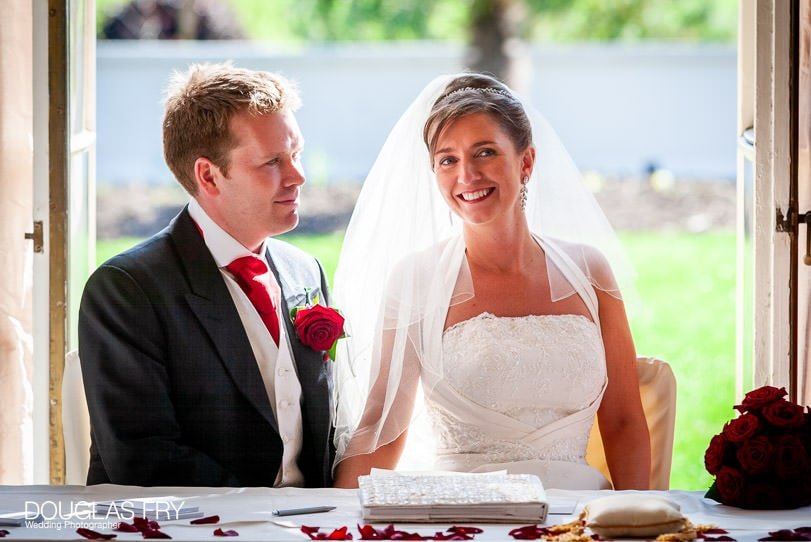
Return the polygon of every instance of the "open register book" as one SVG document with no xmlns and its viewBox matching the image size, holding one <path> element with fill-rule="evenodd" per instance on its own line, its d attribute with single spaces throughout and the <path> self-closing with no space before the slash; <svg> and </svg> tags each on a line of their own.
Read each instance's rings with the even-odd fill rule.
<svg viewBox="0 0 811 542">
<path fill-rule="evenodd" d="M 504 472 L 486 473 L 451 473 L 447 472 L 401 473 L 375 470 L 369 475 L 359 477 L 359 494 L 364 520 L 371 522 L 423 522 L 536 523 L 545 523 L 548 507 L 544 489 L 537 476 L 525 474 L 508 474 Z"/>
</svg>

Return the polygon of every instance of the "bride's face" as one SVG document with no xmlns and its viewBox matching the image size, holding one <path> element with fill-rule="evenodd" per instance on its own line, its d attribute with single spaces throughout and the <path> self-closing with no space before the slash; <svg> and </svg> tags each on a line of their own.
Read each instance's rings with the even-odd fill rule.
<svg viewBox="0 0 811 542">
<path fill-rule="evenodd" d="M 436 150 L 432 158 L 439 188 L 450 208 L 466 222 L 476 224 L 484 224 L 501 217 L 521 212 L 519 202 L 520 182 L 523 177 L 531 174 L 535 150 L 531 147 L 519 153 L 508 135 L 491 116 L 485 113 L 476 113 L 454 121 L 444 128 L 437 140 Z"/>
</svg>

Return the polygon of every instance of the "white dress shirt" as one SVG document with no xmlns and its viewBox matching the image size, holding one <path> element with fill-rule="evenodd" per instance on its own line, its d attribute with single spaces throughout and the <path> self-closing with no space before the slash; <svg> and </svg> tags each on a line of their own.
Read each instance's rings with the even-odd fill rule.
<svg viewBox="0 0 811 542">
<path fill-rule="evenodd" d="M 281 290 L 266 260 L 266 245 L 263 241 L 258 254 L 253 253 L 233 238 L 211 219 L 193 197 L 188 206 L 189 214 L 202 231 L 204 240 L 224 279 L 238 312 L 257 362 L 258 366 L 278 427 L 284 446 L 281 466 L 275 482 L 275 487 L 304 485 L 304 477 L 297 465 L 297 461 L 302 445 L 303 436 L 301 406 L 301 390 L 285 325 L 288 315 L 281 314 Z M 268 272 L 255 278 L 266 286 L 276 309 L 279 326 L 279 346 L 276 345 L 265 324 L 252 303 L 226 267 L 234 260 L 246 256 L 255 256 L 268 265 Z"/>
</svg>

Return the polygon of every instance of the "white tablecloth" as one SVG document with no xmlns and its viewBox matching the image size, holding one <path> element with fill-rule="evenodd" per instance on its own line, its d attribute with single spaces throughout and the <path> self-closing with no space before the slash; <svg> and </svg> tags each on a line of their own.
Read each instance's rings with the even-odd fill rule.
<svg viewBox="0 0 811 542">
<path fill-rule="evenodd" d="M 41 510 L 46 520 L 40 524 L 17 527 L 0 527 L 11 532 L 5 540 L 84 540 L 76 534 L 76 527 L 86 527 L 110 534 L 117 517 L 98 519 L 80 519 L 70 514 L 87 512 L 87 503 L 125 499 L 175 496 L 187 506 L 198 506 L 205 516 L 218 514 L 222 520 L 216 525 L 190 525 L 189 520 L 161 521 L 161 529 L 176 540 L 305 540 L 309 538 L 300 531 L 300 525 L 319 526 L 323 532 L 345 525 L 349 527 L 355 540 L 360 539 L 355 525 L 363 523 L 356 491 L 336 489 L 202 488 L 157 487 L 147 488 L 131 486 L 100 485 L 92 486 L 0 486 L 0 513 Z M 694 523 L 711 523 L 729 531 L 730 536 L 741 542 L 756 540 L 774 530 L 811 525 L 811 507 L 788 511 L 751 511 L 720 505 L 703 497 L 703 492 L 678 491 L 658 492 L 642 492 L 664 496 L 679 503 L 683 512 Z M 551 511 L 546 524 L 569 522 L 589 500 L 612 493 L 608 491 L 581 491 L 547 490 Z M 332 512 L 279 518 L 272 516 L 273 509 L 297 508 L 317 505 L 330 505 L 338 507 Z M 511 540 L 507 533 L 517 525 L 491 525 L 479 525 L 485 531 L 475 536 L 475 540 Z M 448 526 L 396 524 L 398 529 L 431 534 Z M 227 539 L 213 536 L 213 531 L 217 528 L 237 530 L 239 537 Z M 118 540 L 142 540 L 140 533 L 116 533 Z M 273 522 L 281 519 L 291 522 L 288 527 Z"/>
</svg>

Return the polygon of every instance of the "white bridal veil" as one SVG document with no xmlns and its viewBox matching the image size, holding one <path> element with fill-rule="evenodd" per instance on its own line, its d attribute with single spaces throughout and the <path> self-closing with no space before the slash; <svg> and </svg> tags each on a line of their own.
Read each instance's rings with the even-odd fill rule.
<svg viewBox="0 0 811 542">
<path fill-rule="evenodd" d="M 475 296 L 464 257 L 461 220 L 450 212 L 437 187 L 428 152 L 422 137 L 424 124 L 435 101 L 456 75 L 439 76 L 427 85 L 394 126 L 365 181 L 347 229 L 334 282 L 334 302 L 347 319 L 349 337 L 340 344 L 334 370 L 336 397 L 335 424 L 338 459 L 372 451 L 396 439 L 410 425 L 413 397 L 421 375 L 424 387 L 442 376 L 441 333 L 448 307 Z M 535 167 L 529 181 L 526 214 L 530 231 L 543 237 L 571 241 L 562 245 L 595 287 L 617 296 L 632 277 L 631 268 L 610 225 L 551 126 L 524 102 L 532 127 L 536 156 Z M 555 300 L 574 294 L 574 289 L 547 256 L 552 296 Z M 604 268 L 594 270 L 594 247 L 607 257 L 617 281 Z"/>
</svg>

